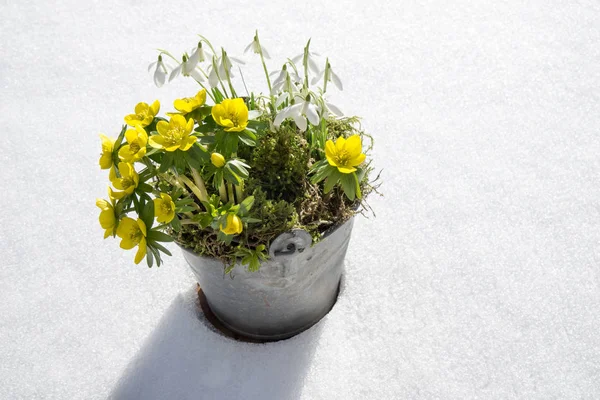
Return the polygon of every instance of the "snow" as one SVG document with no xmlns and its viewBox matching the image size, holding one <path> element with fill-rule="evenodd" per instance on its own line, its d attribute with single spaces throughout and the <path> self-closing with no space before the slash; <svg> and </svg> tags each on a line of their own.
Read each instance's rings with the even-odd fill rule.
<svg viewBox="0 0 600 400">
<path fill-rule="evenodd" d="M 5 2 L 1 3 L 0 114 L 4 118 L 0 144 L 2 278 L 0 287 L 0 398 L 230 399 L 563 398 L 600 398 L 600 26 L 600 7 L 594 1 L 421 2 L 252 2 L 170 3 L 65 0 L 61 2 Z M 178 248 L 163 267 L 150 269 L 132 264 L 134 253 L 118 249 L 118 241 L 103 240 L 94 198 L 105 196 L 106 173 L 97 169 L 101 132 L 114 136 L 137 102 L 160 99 L 165 111 L 174 98 L 196 94 L 191 82 L 179 79 L 157 90 L 146 69 L 160 47 L 178 53 L 194 46 L 198 32 L 240 56 L 256 28 L 273 58 L 297 55 L 311 36 L 313 51 L 327 55 L 345 90 L 331 98 L 345 113 L 363 116 L 363 126 L 376 137 L 375 164 L 384 170 L 384 196 L 370 199 L 378 218 L 357 220 L 347 257 L 343 292 L 332 312 L 313 328 L 290 340 L 267 344 L 236 343 L 215 333 L 195 308 L 194 280 Z M 254 88 L 263 81 L 245 74 L 247 84 Z"/>
</svg>

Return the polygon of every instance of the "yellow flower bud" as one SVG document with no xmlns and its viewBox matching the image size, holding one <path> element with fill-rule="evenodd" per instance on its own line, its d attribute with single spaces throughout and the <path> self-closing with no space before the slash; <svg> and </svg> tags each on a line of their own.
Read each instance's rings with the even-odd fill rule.
<svg viewBox="0 0 600 400">
<path fill-rule="evenodd" d="M 211 156 L 211 161 L 214 166 L 218 168 L 220 168 L 224 166 L 225 164 L 225 160 L 224 156 L 218 153 L 212 153 Z"/>
<path fill-rule="evenodd" d="M 240 234 L 243 229 L 243 224 L 241 220 L 237 215 L 233 214 L 228 214 L 226 221 L 226 226 L 220 225 L 220 230 L 224 233 L 228 235 L 233 235 Z"/>
</svg>

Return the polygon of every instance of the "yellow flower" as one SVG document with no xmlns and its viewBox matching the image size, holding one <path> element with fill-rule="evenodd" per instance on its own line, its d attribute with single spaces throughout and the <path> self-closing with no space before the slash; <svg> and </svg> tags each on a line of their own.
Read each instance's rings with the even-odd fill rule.
<svg viewBox="0 0 600 400">
<path fill-rule="evenodd" d="M 117 234 L 121 239 L 120 247 L 127 250 L 134 248 L 137 244 L 139 247 L 134 260 L 135 264 L 139 264 L 145 256 L 147 252 L 147 244 L 146 239 L 147 233 L 146 226 L 142 220 L 138 218 L 137 221 L 128 217 L 124 217 L 119 224 L 117 230 Z"/>
<path fill-rule="evenodd" d="M 184 98 L 180 99 L 176 99 L 174 102 L 174 107 L 179 111 L 185 114 L 189 113 L 205 104 L 206 98 L 206 91 L 207 90 L 203 89 L 197 93 L 195 97 Z"/>
<path fill-rule="evenodd" d="M 226 221 L 226 226 L 220 225 L 220 230 L 224 233 L 228 235 L 233 235 L 241 233 L 243 229 L 243 225 L 241 219 L 237 215 L 233 214 L 228 214 Z"/>
<path fill-rule="evenodd" d="M 211 113 L 216 123 L 224 127 L 226 132 L 239 132 L 244 130 L 248 124 L 248 109 L 244 102 L 241 98 L 223 100 L 221 104 L 218 104 L 212 107 Z"/>
<path fill-rule="evenodd" d="M 116 139 L 107 137 L 103 134 L 99 134 L 102 142 L 102 154 L 99 160 L 99 164 L 102 169 L 108 169 L 113 166 L 112 151 L 113 153 L 114 144 Z"/>
<path fill-rule="evenodd" d="M 134 129 L 130 129 L 125 132 L 125 137 L 128 143 L 127 145 L 122 146 L 119 150 L 119 158 L 123 161 L 129 163 L 133 163 L 143 158 L 146 153 L 146 145 L 148 140 L 148 136 L 144 128 L 137 124 Z"/>
<path fill-rule="evenodd" d="M 327 141 L 325 147 L 326 157 L 330 165 L 338 168 L 339 172 L 346 174 L 356 171 L 355 167 L 361 164 L 365 160 L 366 155 L 362 153 L 362 145 L 360 135 L 354 135 L 346 139 L 340 136 L 336 141 L 335 144 L 330 140 Z"/>
<path fill-rule="evenodd" d="M 139 184 L 139 177 L 132 164 L 123 162 L 120 162 L 118 166 L 119 171 L 121 176 L 117 178 L 116 172 L 114 166 L 111 170 L 109 174 L 109 178 L 114 187 L 119 190 L 123 190 L 120 192 L 113 192 L 114 199 L 120 199 L 126 196 L 131 194 Z"/>
<path fill-rule="evenodd" d="M 157 221 L 161 223 L 168 223 L 172 221 L 175 215 L 175 205 L 171 197 L 167 194 L 161 192 L 160 199 L 156 197 L 153 201 L 154 205 L 155 216 L 157 217 Z"/>
<path fill-rule="evenodd" d="M 211 154 L 211 161 L 214 166 L 218 168 L 220 168 L 224 166 L 225 164 L 225 160 L 224 156 L 216 152 Z"/>
<path fill-rule="evenodd" d="M 133 127 L 140 124 L 143 128 L 151 124 L 154 118 L 159 111 L 160 107 L 160 103 L 157 99 L 150 107 L 147 103 L 142 102 L 138 103 L 135 107 L 135 114 L 127 115 L 124 119 L 127 124 Z"/>
<path fill-rule="evenodd" d="M 152 147 L 172 152 L 178 149 L 186 151 L 196 142 L 196 137 L 190 135 L 192 131 L 194 123 L 193 119 L 186 120 L 182 115 L 173 115 L 168 123 L 165 121 L 159 121 L 157 127 L 158 135 L 152 135 L 149 139 L 149 143 Z"/>
<path fill-rule="evenodd" d="M 109 187 L 110 202 L 103 199 L 97 199 L 96 204 L 101 210 L 99 221 L 102 228 L 105 229 L 104 239 L 108 238 L 108 236 L 113 236 L 116 234 L 116 230 L 118 219 L 115 213 L 114 204 L 114 199 L 112 196 L 112 192 Z"/>
</svg>

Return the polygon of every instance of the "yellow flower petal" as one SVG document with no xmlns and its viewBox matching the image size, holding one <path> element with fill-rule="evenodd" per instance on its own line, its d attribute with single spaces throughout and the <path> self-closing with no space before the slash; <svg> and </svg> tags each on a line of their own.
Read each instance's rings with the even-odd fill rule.
<svg viewBox="0 0 600 400">
<path fill-rule="evenodd" d="M 160 135 L 164 135 L 168 132 L 169 128 L 169 122 L 160 120 L 157 124 L 157 130 Z M 173 118 L 176 116 L 172 117 Z"/>
<path fill-rule="evenodd" d="M 143 237 L 139 244 L 138 250 L 135 257 L 134 262 L 135 264 L 139 264 L 144 258 L 146 256 L 147 250 L 147 246 L 146 239 L 144 238 Z"/>
<path fill-rule="evenodd" d="M 366 155 L 363 153 L 360 154 L 354 158 L 353 158 L 348 161 L 348 165 L 353 166 L 357 166 L 361 164 L 366 159 Z"/>
<path fill-rule="evenodd" d="M 152 135 L 151 137 L 150 135 L 149 142 L 150 146 L 154 148 L 160 149 L 164 148 L 164 138 L 159 135 Z"/>
<path fill-rule="evenodd" d="M 99 164 L 102 170 L 103 169 L 108 169 L 112 167 L 113 163 L 112 154 L 110 153 L 105 153 L 103 154 L 102 154 L 99 160 Z"/>
<path fill-rule="evenodd" d="M 137 219 L 137 223 L 140 229 L 143 234 L 144 238 L 145 237 L 147 236 L 147 231 L 145 223 L 139 218 Z"/>
<path fill-rule="evenodd" d="M 346 174 L 351 173 L 357 170 L 353 167 L 343 167 L 339 166 L 337 167 L 339 171 L 340 172 Z"/>
<path fill-rule="evenodd" d="M 351 158 L 353 158 L 357 156 L 362 153 L 362 148 L 361 139 L 359 135 L 352 135 L 346 140 L 345 144 L 345 148 L 348 153 L 349 153 Z"/>
<path fill-rule="evenodd" d="M 139 102 L 135 107 L 135 113 L 139 115 L 140 114 L 142 114 L 148 111 L 149 107 L 147 103 L 143 102 Z"/>
<path fill-rule="evenodd" d="M 106 210 L 111 208 L 111 206 L 106 200 L 102 199 L 96 199 L 96 206 L 100 208 L 102 210 Z"/>
<path fill-rule="evenodd" d="M 158 113 L 160 109 L 160 104 L 158 100 L 157 101 L 156 99 L 150 107 L 151 112 L 153 116 L 156 116 Z"/>
<path fill-rule="evenodd" d="M 335 144 L 336 152 L 338 153 L 344 150 L 346 141 L 344 137 L 340 136 L 336 141 Z"/>
</svg>

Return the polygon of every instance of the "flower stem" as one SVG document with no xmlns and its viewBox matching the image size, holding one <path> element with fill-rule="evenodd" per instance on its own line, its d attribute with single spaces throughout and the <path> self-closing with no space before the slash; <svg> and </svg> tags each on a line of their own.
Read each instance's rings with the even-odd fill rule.
<svg viewBox="0 0 600 400">
<path fill-rule="evenodd" d="M 201 201 L 208 201 L 207 197 L 206 196 L 190 179 L 183 175 L 181 175 L 177 178 L 186 185 Z"/>
<path fill-rule="evenodd" d="M 228 196 L 230 201 L 234 204 L 236 203 L 235 200 L 233 188 L 233 185 L 230 183 L 228 183 L 227 186 Z"/>
<path fill-rule="evenodd" d="M 219 191 L 220 197 L 223 202 L 223 203 L 227 203 L 228 200 L 227 195 L 225 184 L 223 181 L 219 186 Z"/>
<path fill-rule="evenodd" d="M 208 195 L 204 181 L 199 172 L 194 168 L 190 166 L 191 173 L 195 183 L 201 193 L 204 197 L 200 200 L 208 202 Z"/>
<path fill-rule="evenodd" d="M 235 185 L 235 190 L 238 203 L 241 203 L 243 199 L 243 180 L 239 185 Z"/>
</svg>

